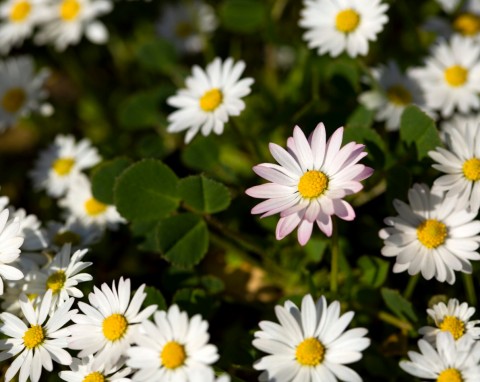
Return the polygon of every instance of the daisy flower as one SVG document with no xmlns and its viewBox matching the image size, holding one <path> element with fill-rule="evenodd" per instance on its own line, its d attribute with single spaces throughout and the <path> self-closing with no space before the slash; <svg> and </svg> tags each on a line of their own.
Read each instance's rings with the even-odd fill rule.
<svg viewBox="0 0 480 382">
<path fill-rule="evenodd" d="M 268 321 L 263 321 L 258 324 L 262 330 L 254 333 L 253 346 L 269 354 L 256 362 L 253 368 L 264 371 L 258 380 L 287 382 L 292 381 L 337 381 L 337 378 L 343 381 L 357 382 L 363 380 L 357 373 L 344 365 L 355 362 L 362 358 L 362 351 L 369 346 L 370 340 L 365 337 L 367 330 L 363 328 L 357 328 L 344 331 L 354 316 L 354 312 L 347 312 L 340 316 L 340 304 L 337 300 L 328 305 L 324 295 L 315 303 L 311 295 L 306 295 L 302 300 L 302 304 L 300 309 L 290 301 L 286 301 L 284 306 L 276 305 L 275 312 L 280 324 Z"/>
<path fill-rule="evenodd" d="M 437 4 L 438 2 L 439 4 L 446 13 L 452 13 L 459 5 L 461 1 L 462 0 L 436 0 Z"/>
<path fill-rule="evenodd" d="M 372 69 L 372 76 L 378 82 L 379 87 L 363 93 L 359 96 L 359 102 L 364 105 L 369 109 L 376 111 L 375 120 L 380 121 L 385 121 L 387 131 L 391 131 L 398 130 L 400 126 L 400 119 L 405 107 L 412 104 L 423 105 L 424 102 L 421 90 L 418 86 L 408 74 L 404 75 L 401 73 L 396 62 L 390 61 L 387 66 L 382 66 L 376 69 Z"/>
<path fill-rule="evenodd" d="M 22 44 L 24 40 L 31 35 L 36 25 L 46 16 L 45 11 L 45 0 L 8 0 L 0 5 L 0 53 L 8 53 L 11 48 Z"/>
<path fill-rule="evenodd" d="M 41 223 L 36 215 L 29 214 L 22 208 L 16 210 L 10 206 L 9 209 L 11 215 L 11 219 L 17 218 L 20 223 L 20 230 L 21 234 L 24 238 L 24 241 L 21 247 L 22 250 L 31 251 L 41 250 L 46 248 L 46 239 L 43 232 L 41 228 Z"/>
<path fill-rule="evenodd" d="M 41 108 L 41 100 L 47 95 L 42 89 L 49 72 L 44 69 L 35 75 L 33 62 L 30 57 L 24 56 L 23 57 L 11 58 L 4 61 L 0 61 L 0 132 L 1 132 L 14 125 L 19 117 L 28 115 L 31 111 L 35 111 Z"/>
<path fill-rule="evenodd" d="M 420 272 L 425 279 L 429 280 L 435 277 L 438 281 L 452 284 L 456 281 L 454 271 L 472 272 L 470 260 L 480 260 L 480 255 L 476 251 L 479 246 L 480 221 L 475 220 L 476 212 L 467 211 L 465 204 L 459 203 L 459 199 L 445 197 L 444 193 L 434 188 L 430 190 L 426 185 L 416 184 L 408 192 L 409 205 L 395 198 L 393 205 L 399 215 L 395 217 L 387 217 L 384 221 L 389 227 L 380 230 L 379 235 L 384 241 L 384 246 L 381 251 L 382 255 L 389 257 L 396 257 L 396 262 L 393 268 L 394 273 L 408 271 L 409 275 L 414 275 Z"/>
<path fill-rule="evenodd" d="M 455 34 L 449 41 L 442 40 L 432 48 L 430 57 L 426 59 L 425 67 L 411 69 L 411 76 L 418 82 L 424 93 L 427 107 L 435 111 L 437 110 L 445 117 L 451 116 L 456 108 L 463 113 L 479 109 L 480 105 L 478 94 L 480 90 L 480 45 L 470 40 Z"/>
<path fill-rule="evenodd" d="M 20 233 L 20 221 L 16 219 L 8 221 L 9 211 L 6 209 L 0 213 L 0 295 L 2 295 L 4 291 L 4 285 L 3 280 L 21 280 L 25 275 L 16 267 L 14 263 L 18 258 L 20 254 L 20 248 L 24 240 Z"/>
<path fill-rule="evenodd" d="M 436 348 L 423 339 L 418 341 L 420 352 L 408 351 L 410 361 L 400 361 L 400 367 L 406 372 L 414 376 L 424 379 L 433 380 L 440 382 L 476 382 L 480 380 L 480 342 L 474 342 L 466 336 L 456 342 L 450 332 L 442 332 L 437 335 L 436 340 Z"/>
<path fill-rule="evenodd" d="M 327 142 L 324 124 L 319 123 L 308 140 L 298 125 L 294 129 L 293 136 L 287 140 L 288 151 L 271 142 L 269 148 L 274 158 L 280 164 L 263 163 L 252 168 L 257 174 L 271 182 L 247 189 L 246 193 L 250 196 L 267 200 L 260 203 L 251 210 L 252 214 L 263 214 L 262 217 L 269 216 L 280 212 L 280 218 L 276 230 L 276 239 L 281 240 L 298 226 L 298 240 L 301 245 L 305 245 L 310 239 L 314 223 L 329 237 L 332 233 L 332 216 L 335 215 L 344 220 L 354 220 L 355 213 L 351 205 L 341 198 L 360 191 L 363 187 L 360 181 L 369 177 L 374 170 L 357 162 L 367 155 L 363 145 L 351 142 L 341 148 L 343 133 L 343 127 L 338 128 Z"/>
<path fill-rule="evenodd" d="M 198 0 L 187 3 L 179 3 L 172 5 L 166 4 L 162 11 L 162 15 L 157 24 L 157 30 L 160 36 L 173 43 L 178 52 L 185 53 L 197 53 L 203 51 L 205 44 L 205 39 L 216 29 L 218 22 L 213 9 L 210 5 Z"/>
<path fill-rule="evenodd" d="M 471 316 L 475 313 L 475 307 L 469 307 L 466 302 L 460 304 L 457 299 L 449 299 L 448 304 L 441 302 L 432 306 L 432 309 L 427 309 L 427 313 L 433 320 L 436 326 L 426 326 L 419 329 L 419 334 L 424 335 L 423 339 L 427 340 L 430 344 L 435 344 L 435 340 L 438 333 L 447 331 L 451 333 L 454 339 L 457 340 L 466 335 L 475 340 L 480 339 L 480 328 L 475 327 L 480 321 L 476 320 L 470 321 Z"/>
<path fill-rule="evenodd" d="M 122 359 L 118 364 L 108 368 L 102 366 L 98 368 L 93 367 L 94 356 L 89 356 L 81 359 L 73 358 L 69 371 L 61 371 L 58 376 L 63 380 L 69 382 L 129 382 L 132 380 L 126 377 L 133 371 L 129 368 L 125 367 Z"/>
<path fill-rule="evenodd" d="M 431 166 L 446 174 L 438 178 L 434 181 L 434 186 L 441 191 L 447 191 L 447 197 L 458 197 L 462 204 L 466 204 L 476 213 L 480 208 L 480 123 L 476 124 L 465 124 L 452 129 L 445 133 L 445 139 L 447 148 L 438 147 L 433 151 L 428 152 L 429 155 L 436 163 Z"/>
<path fill-rule="evenodd" d="M 359 55 L 366 55 L 368 51 L 368 42 L 376 40 L 377 34 L 381 32 L 388 19 L 386 12 L 389 6 L 378 0 L 365 1 L 359 0 L 344 0 L 340 1 L 330 0 L 304 0 L 299 25 L 307 30 L 302 37 L 308 42 L 308 48 L 317 49 L 319 55 L 327 53 L 334 57 L 345 51 L 352 57 Z"/>
<path fill-rule="evenodd" d="M 1 313 L 0 318 L 3 322 L 0 326 L 0 332 L 11 338 L 5 339 L 0 339 L 0 348 L 4 351 L 0 352 L 0 362 L 12 357 L 16 357 L 5 374 L 5 381 L 10 381 L 19 371 L 19 382 L 26 382 L 29 377 L 31 382 L 37 382 L 41 377 L 42 367 L 48 371 L 52 371 L 53 367 L 52 360 L 63 365 L 68 365 L 72 362 L 72 358 L 66 350 L 69 333 L 67 329 L 62 328 L 78 310 L 70 310 L 74 301 L 73 297 L 58 310 L 48 318 L 53 294 L 47 292 L 39 307 L 35 308 L 25 295 L 20 296 L 21 309 L 29 325 L 28 327 L 22 320 L 10 313 Z"/>
<path fill-rule="evenodd" d="M 254 81 L 251 77 L 240 79 L 246 64 L 242 61 L 235 63 L 231 57 L 222 62 L 221 58 L 217 58 L 208 65 L 205 71 L 195 65 L 192 70 L 193 75 L 186 79 L 187 88 L 179 90 L 176 95 L 166 99 L 169 105 L 179 109 L 168 116 L 169 125 L 167 131 L 173 133 L 188 130 L 185 137 L 185 142 L 189 143 L 200 130 L 205 137 L 212 132 L 219 135 L 223 133 L 224 125 L 228 120 L 230 116 L 238 116 L 245 107 L 245 103 L 240 99 L 250 93 L 250 87 Z"/>
<path fill-rule="evenodd" d="M 98 242 L 102 235 L 102 229 L 96 225 L 87 225 L 77 218 L 74 218 L 62 223 L 54 221 L 47 222 L 45 233 L 47 244 L 50 249 L 58 250 L 65 244 L 70 243 L 72 246 L 72 250 L 88 247 Z"/>
<path fill-rule="evenodd" d="M 214 345 L 208 344 L 209 336 L 208 331 L 208 322 L 202 319 L 198 314 L 189 319 L 186 312 L 181 312 L 177 305 L 172 305 L 168 311 L 157 311 L 154 315 L 154 323 L 146 320 L 142 325 L 143 332 L 135 338 L 135 343 L 139 346 L 133 346 L 127 350 L 127 365 L 139 370 L 132 377 L 133 381 L 143 382 L 154 381 L 214 381 L 214 372 L 210 365 L 218 359 L 217 349 Z"/>
<path fill-rule="evenodd" d="M 53 43 L 57 50 L 61 51 L 65 50 L 68 45 L 73 45 L 78 43 L 84 33 L 91 42 L 98 44 L 104 44 L 108 39 L 108 32 L 104 24 L 97 20 L 97 17 L 110 12 L 113 7 L 112 2 L 108 0 L 60 0 L 51 4 L 48 9 L 49 18 L 43 21 L 42 28 L 35 37 L 35 41 L 39 44 Z"/>
<path fill-rule="evenodd" d="M 81 261 L 89 249 L 77 250 L 71 256 L 71 244 L 65 244 L 59 252 L 55 256 L 50 263 L 38 271 L 30 272 L 27 276 L 26 294 L 31 295 L 43 296 L 47 291 L 52 290 L 52 310 L 55 310 L 64 303 L 71 297 L 79 298 L 83 297 L 83 293 L 77 288 L 78 284 L 84 282 L 92 280 L 92 276 L 87 273 L 79 273 L 92 264 L 91 262 L 85 262 Z"/>
<path fill-rule="evenodd" d="M 480 114 L 469 114 L 465 115 L 459 114 L 454 114 L 449 120 L 443 121 L 440 125 L 440 137 L 445 144 L 447 141 L 446 134 L 450 131 L 454 129 L 460 129 L 460 131 L 464 132 L 467 125 L 480 125 Z"/>
<path fill-rule="evenodd" d="M 71 186 L 68 190 L 64 198 L 59 200 L 59 205 L 67 209 L 68 213 L 67 220 L 74 219 L 78 219 L 86 225 L 96 225 L 103 228 L 116 229 L 119 223 L 124 223 L 125 221 L 119 214 L 115 206 L 105 204 L 97 200 L 92 194 L 90 180 L 83 174 L 78 174 L 72 181 Z"/>
<path fill-rule="evenodd" d="M 97 149 L 91 146 L 91 142 L 86 138 L 76 142 L 75 138 L 71 135 L 57 135 L 54 142 L 45 150 L 41 152 L 35 164 L 34 168 L 30 173 L 36 189 L 45 189 L 48 195 L 55 197 L 59 197 L 65 194 L 70 187 L 74 179 L 83 170 L 89 169 L 99 163 L 101 159 Z"/>
<path fill-rule="evenodd" d="M 94 355 L 94 360 L 92 367 L 96 369 L 102 366 L 109 368 L 116 364 L 138 335 L 138 326 L 148 318 L 156 309 L 156 305 L 151 305 L 140 312 L 141 306 L 146 296 L 144 292 L 145 284 L 141 285 L 130 301 L 130 279 L 119 278 L 118 291 L 114 281 L 111 289 L 106 283 L 102 284 L 101 289 L 94 287 L 94 291 L 88 295 L 90 305 L 82 302 L 78 303 L 80 310 L 84 313 L 75 315 L 72 320 L 76 323 L 69 328 L 72 334 L 71 341 L 69 345 L 70 349 L 81 350 L 77 356 L 83 357 Z"/>
</svg>

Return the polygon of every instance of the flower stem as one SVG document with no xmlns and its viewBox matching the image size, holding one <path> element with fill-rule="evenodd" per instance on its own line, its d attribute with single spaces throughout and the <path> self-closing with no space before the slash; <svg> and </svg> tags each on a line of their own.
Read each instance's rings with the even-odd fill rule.
<svg viewBox="0 0 480 382">
<path fill-rule="evenodd" d="M 466 291 L 467 299 L 470 305 L 475 306 L 476 306 L 477 302 L 477 299 L 472 274 L 464 274 L 466 273 L 462 274 L 463 278 L 464 286 Z"/>
<path fill-rule="evenodd" d="M 338 289 L 338 267 L 339 247 L 338 236 L 337 225 L 335 219 L 332 219 L 333 229 L 332 228 L 331 249 L 331 264 L 330 285 L 330 289 L 332 293 L 336 293 Z"/>
<path fill-rule="evenodd" d="M 420 276 L 420 273 L 418 273 L 410 278 L 406 288 L 403 294 L 403 295 L 406 299 L 410 299 L 413 293 L 417 283 Z"/>
</svg>

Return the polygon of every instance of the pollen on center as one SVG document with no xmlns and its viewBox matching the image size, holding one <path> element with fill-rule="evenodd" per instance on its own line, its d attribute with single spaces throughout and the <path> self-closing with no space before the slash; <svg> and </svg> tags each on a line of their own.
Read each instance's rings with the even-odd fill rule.
<svg viewBox="0 0 480 382">
<path fill-rule="evenodd" d="M 297 346 L 295 355 L 297 362 L 304 366 L 315 366 L 319 364 L 323 361 L 325 354 L 325 348 L 319 340 L 315 338 L 308 338 L 303 341 Z"/>
<path fill-rule="evenodd" d="M 335 24 L 338 31 L 345 33 L 350 33 L 356 30 L 360 22 L 360 17 L 359 13 L 352 9 L 346 9 L 339 12 L 336 17 Z"/>
<path fill-rule="evenodd" d="M 310 170 L 303 174 L 299 181 L 298 186 L 298 190 L 304 198 L 316 198 L 324 193 L 328 186 L 328 178 L 323 172 L 315 170 Z"/>
<path fill-rule="evenodd" d="M 59 270 L 49 276 L 46 282 L 46 285 L 47 289 L 51 289 L 54 294 L 59 292 L 64 286 L 66 280 L 66 276 L 64 271 L 63 270 Z"/>
<path fill-rule="evenodd" d="M 63 0 L 63 1 L 60 6 L 60 16 L 63 20 L 67 21 L 71 21 L 76 20 L 80 12 L 81 8 L 81 7 L 80 3 L 76 0 Z"/>
<path fill-rule="evenodd" d="M 105 382 L 105 378 L 104 375 L 99 372 L 93 372 L 84 377 L 85 378 L 81 381 L 84 382 Z"/>
<path fill-rule="evenodd" d="M 3 109 L 8 113 L 12 114 L 16 113 L 21 109 L 24 104 L 27 97 L 25 91 L 21 88 L 11 88 L 5 92 L 1 100 L 1 104 Z"/>
<path fill-rule="evenodd" d="M 42 344 L 45 338 L 45 334 L 43 329 L 41 325 L 32 325 L 29 329 L 25 331 L 23 338 L 24 344 L 28 349 L 33 349 Z"/>
<path fill-rule="evenodd" d="M 474 36 L 480 32 L 480 16 L 470 13 L 463 13 L 457 17 L 453 23 L 454 29 L 464 36 Z"/>
<path fill-rule="evenodd" d="M 184 346 L 175 341 L 171 341 L 166 343 L 161 352 L 160 356 L 162 364 L 165 368 L 170 369 L 175 369 L 181 366 L 185 363 L 186 358 L 186 354 Z"/>
<path fill-rule="evenodd" d="M 104 335 L 106 339 L 113 342 L 118 340 L 122 338 L 125 334 L 128 328 L 128 322 L 125 317 L 121 314 L 115 313 L 104 319 L 102 326 L 102 330 Z"/>
<path fill-rule="evenodd" d="M 32 9 L 30 2 L 28 1 L 22 0 L 24 1 L 19 1 L 15 3 L 12 7 L 10 11 L 10 15 L 9 16 L 11 21 L 16 22 L 21 22 L 26 20 L 31 12 L 31 7 Z"/>
<path fill-rule="evenodd" d="M 464 85 L 468 78 L 468 70 L 463 67 L 459 65 L 455 65 L 447 68 L 444 72 L 445 81 L 451 86 L 454 87 L 458 87 Z"/>
<path fill-rule="evenodd" d="M 213 111 L 222 103 L 223 99 L 223 94 L 221 90 L 217 88 L 214 88 L 210 90 L 204 93 L 204 94 L 200 99 L 200 105 L 201 109 L 207 112 L 211 112 Z"/>
<path fill-rule="evenodd" d="M 404 106 L 410 104 L 412 101 L 412 96 L 411 94 L 404 86 L 400 85 L 393 85 L 387 89 L 386 93 L 389 100 L 392 103 L 399 106 Z"/>
<path fill-rule="evenodd" d="M 475 157 L 467 160 L 463 163 L 462 170 L 464 174 L 465 178 L 471 181 L 479 181 L 480 179 L 480 159 Z"/>
<path fill-rule="evenodd" d="M 447 331 L 451 333 L 455 340 L 457 340 L 464 335 L 465 331 L 465 323 L 461 320 L 458 318 L 454 316 L 445 316 L 439 327 L 442 331 Z"/>
<path fill-rule="evenodd" d="M 427 219 L 420 224 L 417 228 L 417 238 L 426 248 L 431 249 L 436 248 L 444 243 L 446 239 L 447 235 L 447 229 L 446 225 L 439 221 L 435 219 Z"/>
<path fill-rule="evenodd" d="M 88 215 L 92 216 L 96 216 L 106 211 L 106 210 L 108 206 L 107 205 L 100 202 L 96 199 L 92 197 L 85 202 L 85 209 Z"/>
<path fill-rule="evenodd" d="M 60 176 L 64 176 L 68 175 L 71 171 L 71 170 L 75 163 L 74 159 L 70 157 L 67 157 L 63 158 L 59 158 L 54 161 L 52 165 L 52 167 L 56 174 Z"/>
<path fill-rule="evenodd" d="M 462 375 L 459 370 L 458 370 L 454 368 L 450 368 L 443 370 L 439 375 L 436 382 L 462 382 L 464 381 Z"/>
</svg>

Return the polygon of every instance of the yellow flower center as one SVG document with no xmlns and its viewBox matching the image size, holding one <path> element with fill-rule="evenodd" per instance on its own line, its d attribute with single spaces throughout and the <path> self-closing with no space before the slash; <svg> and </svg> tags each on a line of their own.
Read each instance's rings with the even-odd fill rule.
<svg viewBox="0 0 480 382">
<path fill-rule="evenodd" d="M 1 103 L 3 109 L 7 112 L 11 114 L 18 112 L 24 104 L 26 99 L 26 95 L 25 91 L 21 88 L 11 88 L 5 92 L 2 98 Z"/>
<path fill-rule="evenodd" d="M 32 325 L 24 334 L 23 339 L 25 346 L 29 349 L 33 349 L 42 344 L 45 338 L 44 331 L 41 325 Z"/>
<path fill-rule="evenodd" d="M 446 225 L 434 219 L 427 219 L 420 224 L 417 228 L 417 236 L 419 241 L 426 247 L 430 249 L 436 248 L 444 243 L 447 236 L 447 229 Z"/>
<path fill-rule="evenodd" d="M 464 162 L 462 169 L 465 176 L 468 180 L 472 181 L 476 181 L 480 180 L 480 159 L 474 157 Z"/>
<path fill-rule="evenodd" d="M 122 338 L 127 330 L 128 326 L 128 322 L 124 316 L 120 314 L 113 314 L 108 317 L 104 319 L 102 326 L 103 333 L 106 338 L 111 341 L 116 341 Z"/>
<path fill-rule="evenodd" d="M 220 89 L 214 88 L 204 93 L 204 94 L 200 99 L 200 106 L 204 111 L 209 112 L 213 111 L 222 103 L 223 99 L 223 94 Z"/>
<path fill-rule="evenodd" d="M 453 368 L 449 368 L 442 371 L 439 375 L 436 382 L 463 382 L 463 379 L 461 374 L 458 370 Z"/>
<path fill-rule="evenodd" d="M 47 289 L 51 289 L 54 294 L 59 292 L 64 286 L 66 279 L 65 271 L 59 270 L 48 277 L 46 284 Z"/>
<path fill-rule="evenodd" d="M 185 22 L 178 22 L 175 27 L 175 33 L 178 37 L 185 38 L 193 34 L 194 31 L 192 27 L 191 23 Z"/>
<path fill-rule="evenodd" d="M 310 170 L 303 174 L 299 181 L 298 186 L 298 190 L 304 198 L 315 198 L 321 195 L 327 189 L 328 185 L 328 177 L 322 172 L 314 170 Z"/>
<path fill-rule="evenodd" d="M 108 206 L 107 205 L 100 202 L 94 198 L 92 197 L 85 202 L 85 207 L 87 214 L 91 216 L 95 216 L 105 212 Z"/>
<path fill-rule="evenodd" d="M 445 70 L 444 75 L 446 81 L 450 86 L 455 87 L 461 86 L 467 81 L 468 75 L 468 70 L 463 67 L 459 65 L 455 65 L 450 67 Z"/>
<path fill-rule="evenodd" d="M 105 382 L 105 377 L 99 372 L 93 372 L 89 374 L 81 381 L 84 382 Z"/>
<path fill-rule="evenodd" d="M 465 325 L 463 321 L 462 321 L 458 318 L 454 316 L 445 316 L 444 320 L 442 322 L 439 326 L 439 327 L 442 331 L 446 331 L 450 332 L 453 336 L 455 340 L 457 340 L 461 337 L 462 337 L 465 332 Z"/>
<path fill-rule="evenodd" d="M 76 245 L 80 244 L 81 240 L 81 237 L 75 233 L 71 231 L 63 231 L 65 232 L 61 232 L 57 233 L 53 239 L 53 243 L 57 246 L 60 247 L 67 243 L 70 243 L 75 246 Z"/>
<path fill-rule="evenodd" d="M 170 341 L 164 346 L 162 351 L 160 355 L 161 361 L 163 366 L 168 369 L 174 369 L 181 366 L 185 363 L 186 358 L 186 354 L 184 346 L 175 341 Z"/>
<path fill-rule="evenodd" d="M 387 97 L 391 103 L 396 104 L 394 105 L 404 106 L 410 104 L 412 101 L 412 96 L 411 94 L 404 86 L 400 85 L 396 85 L 389 87 L 386 93 L 387 93 Z"/>
<path fill-rule="evenodd" d="M 66 158 L 60 158 L 54 161 L 53 165 L 52 166 L 53 170 L 60 176 L 64 176 L 70 173 L 71 170 L 75 163 L 75 159 L 68 157 Z"/>
<path fill-rule="evenodd" d="M 76 19 L 80 11 L 81 7 L 80 3 L 76 0 L 65 0 L 61 3 L 60 8 L 60 16 L 63 20 L 68 21 L 72 21 Z"/>
<path fill-rule="evenodd" d="M 296 359 L 301 365 L 306 366 L 315 366 L 319 364 L 323 361 L 325 353 L 325 349 L 321 342 L 315 338 L 307 338 L 298 345 L 296 349 Z"/>
<path fill-rule="evenodd" d="M 468 36 L 474 36 L 480 32 L 480 16 L 470 13 L 464 13 L 457 17 L 453 24 L 454 29 L 463 35 Z"/>
<path fill-rule="evenodd" d="M 345 9 L 337 14 L 336 19 L 336 27 L 340 32 L 347 33 L 353 32 L 358 26 L 360 22 L 360 17 L 359 13 L 352 9 Z"/>
<path fill-rule="evenodd" d="M 25 20 L 27 18 L 31 11 L 31 4 L 27 1 L 17 1 L 12 7 L 10 13 L 10 20 L 13 22 L 21 22 Z"/>
</svg>

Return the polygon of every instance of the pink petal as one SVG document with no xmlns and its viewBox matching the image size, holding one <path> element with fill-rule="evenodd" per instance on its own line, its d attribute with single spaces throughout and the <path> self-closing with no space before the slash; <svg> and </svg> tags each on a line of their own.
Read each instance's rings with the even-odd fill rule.
<svg viewBox="0 0 480 382">
<path fill-rule="evenodd" d="M 302 130 L 297 126 L 294 127 L 293 137 L 296 149 L 296 153 L 301 167 L 304 172 L 310 169 L 313 169 L 313 157 L 311 149 L 309 144 Z"/>
<path fill-rule="evenodd" d="M 273 183 L 268 183 L 260 185 L 251 187 L 244 192 L 248 195 L 257 198 L 277 198 L 287 196 L 293 194 L 296 190 L 291 187 L 277 184 Z"/>
<path fill-rule="evenodd" d="M 269 143 L 269 148 L 272 155 L 279 164 L 295 174 L 301 174 L 302 170 L 296 160 L 284 149 L 278 145 L 273 143 Z"/>
<path fill-rule="evenodd" d="M 305 219 L 303 219 L 300 224 L 297 232 L 298 236 L 298 240 L 300 244 L 300 245 L 304 246 L 307 243 L 311 236 L 313 227 L 313 222 L 310 222 Z"/>
<path fill-rule="evenodd" d="M 258 165 L 253 167 L 254 172 L 258 175 L 267 180 L 271 182 L 283 185 L 290 186 L 296 185 L 299 182 L 282 172 L 274 168 L 267 167 L 262 165 Z"/>
<path fill-rule="evenodd" d="M 355 216 L 355 212 L 349 203 L 341 199 L 335 199 L 333 200 L 334 210 L 334 214 L 340 218 L 344 220 L 350 221 L 354 219 L 356 215 Z"/>
<path fill-rule="evenodd" d="M 292 214 L 285 217 L 280 218 L 277 224 L 276 229 L 276 239 L 279 240 L 283 239 L 287 235 L 291 233 L 298 225 L 303 218 L 303 214 L 296 213 L 298 214 Z"/>
<path fill-rule="evenodd" d="M 314 163 L 314 168 L 318 170 L 323 164 L 325 156 L 326 144 L 326 135 L 325 128 L 323 123 L 319 123 L 313 132 L 309 139 L 311 147 Z"/>
<path fill-rule="evenodd" d="M 343 135 L 343 127 L 339 127 L 333 134 L 329 139 L 326 146 L 327 147 L 326 152 L 325 159 L 323 167 L 327 169 L 332 165 L 332 163 L 336 156 L 341 146 Z"/>
<path fill-rule="evenodd" d="M 319 228 L 326 236 L 330 237 L 332 234 L 333 226 L 332 222 L 331 217 L 330 215 L 323 214 L 322 213 L 316 221 L 317 224 Z"/>
</svg>

